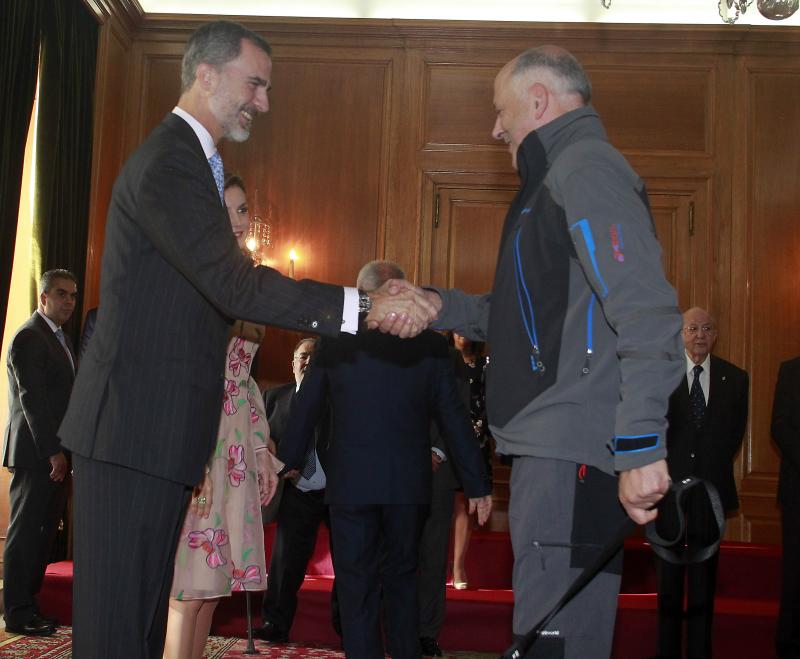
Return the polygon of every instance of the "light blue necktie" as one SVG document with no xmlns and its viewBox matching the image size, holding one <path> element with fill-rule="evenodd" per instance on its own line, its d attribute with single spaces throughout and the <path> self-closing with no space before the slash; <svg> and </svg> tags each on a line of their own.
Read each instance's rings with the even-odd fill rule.
<svg viewBox="0 0 800 659">
<path fill-rule="evenodd" d="M 55 335 L 59 342 L 60 342 L 66 353 L 71 365 L 73 373 L 75 372 L 74 364 L 71 353 L 68 348 L 66 343 L 65 336 L 61 327 L 58 327 L 55 332 Z"/>
<path fill-rule="evenodd" d="M 221 157 L 218 151 L 216 151 L 208 160 L 210 166 L 218 189 L 221 201 L 224 203 L 224 169 Z"/>
</svg>

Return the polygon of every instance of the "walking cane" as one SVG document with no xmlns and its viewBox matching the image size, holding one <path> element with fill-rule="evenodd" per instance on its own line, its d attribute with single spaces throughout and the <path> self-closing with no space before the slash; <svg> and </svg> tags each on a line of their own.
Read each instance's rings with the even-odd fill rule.
<svg viewBox="0 0 800 659">
<path fill-rule="evenodd" d="M 246 590 L 245 593 L 246 601 L 247 623 L 248 643 L 246 648 L 242 653 L 246 655 L 261 655 L 256 649 L 254 643 L 253 636 L 252 615 L 251 606 L 250 591 Z"/>
</svg>

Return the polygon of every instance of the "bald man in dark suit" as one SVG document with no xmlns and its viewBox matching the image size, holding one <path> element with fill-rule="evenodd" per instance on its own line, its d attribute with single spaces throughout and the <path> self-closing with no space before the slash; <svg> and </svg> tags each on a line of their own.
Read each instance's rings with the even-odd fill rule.
<svg viewBox="0 0 800 659">
<path fill-rule="evenodd" d="M 333 421 L 332 434 L 327 456 L 325 501 L 329 504 L 336 585 L 346 655 L 355 659 L 382 659 L 385 653 L 379 613 L 382 607 L 389 653 L 396 659 L 417 659 L 421 656 L 416 578 L 420 534 L 431 499 L 432 470 L 430 424 L 435 416 L 449 435 L 452 458 L 459 464 L 465 492 L 482 525 L 491 510 L 490 486 L 483 459 L 457 386 L 445 338 L 429 330 L 406 342 L 374 331 L 319 340 L 312 363 L 295 398 L 287 434 L 283 437 L 277 453 L 288 469 L 302 470 L 308 465 L 314 427 L 329 402 Z M 363 267 L 358 278 L 359 289 L 374 290 L 390 279 L 403 279 L 402 270 L 394 263 L 376 260 Z"/>
<path fill-rule="evenodd" d="M 711 354 L 718 334 L 715 320 L 706 310 L 696 307 L 683 313 L 683 335 L 686 359 L 686 375 L 668 401 L 667 461 L 671 478 L 676 481 L 690 476 L 707 480 L 716 487 L 726 514 L 739 506 L 733 470 L 735 457 L 741 446 L 746 428 L 748 411 L 749 378 L 746 372 L 729 362 Z M 680 658 L 683 620 L 687 620 L 687 648 L 689 658 L 710 658 L 718 552 L 703 562 L 687 566 L 676 565 L 657 558 L 659 616 L 658 657 Z M 718 538 L 718 528 L 707 497 L 695 490 L 688 497 L 686 540 L 691 548 L 708 545 Z M 671 514 L 659 516 L 659 526 L 665 537 L 674 537 Z M 684 575 L 688 585 L 688 606 L 684 615 Z"/>
</svg>

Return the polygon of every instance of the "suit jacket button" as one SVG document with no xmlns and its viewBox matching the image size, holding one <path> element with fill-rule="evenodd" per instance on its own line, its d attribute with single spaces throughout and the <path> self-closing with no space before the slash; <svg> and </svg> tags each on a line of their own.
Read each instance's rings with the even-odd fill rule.
<svg viewBox="0 0 800 659">
<path fill-rule="evenodd" d="M 319 323 L 316 320 L 311 322 L 311 327 L 313 328 L 317 328 Z"/>
</svg>

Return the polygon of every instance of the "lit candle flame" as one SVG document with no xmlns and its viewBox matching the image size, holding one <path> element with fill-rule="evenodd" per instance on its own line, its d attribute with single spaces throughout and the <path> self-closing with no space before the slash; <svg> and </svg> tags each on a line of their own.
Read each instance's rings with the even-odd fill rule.
<svg viewBox="0 0 800 659">
<path fill-rule="evenodd" d="M 252 236 L 251 236 L 246 239 L 246 240 L 245 244 L 248 250 L 252 252 L 256 251 L 257 243 L 256 239 Z"/>
<path fill-rule="evenodd" d="M 289 254 L 289 258 L 291 261 L 295 261 L 297 259 L 297 255 L 295 250 L 293 249 L 291 249 Z"/>
</svg>

